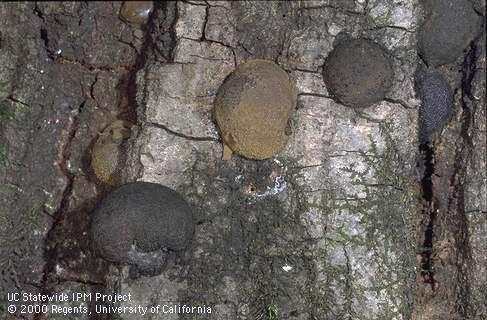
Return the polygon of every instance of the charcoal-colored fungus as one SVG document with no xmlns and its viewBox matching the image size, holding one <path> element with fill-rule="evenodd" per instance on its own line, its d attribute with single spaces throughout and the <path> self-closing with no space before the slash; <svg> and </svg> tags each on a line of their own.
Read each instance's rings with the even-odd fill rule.
<svg viewBox="0 0 487 320">
<path fill-rule="evenodd" d="M 132 24 L 138 25 L 142 25 L 146 24 L 153 9 L 153 1 L 124 1 L 121 8 L 120 13 L 120 17 L 125 21 Z"/>
<path fill-rule="evenodd" d="M 323 76 L 325 83 L 331 94 L 336 100 L 345 105 L 352 107 L 363 108 L 383 100 L 392 83 L 393 73 L 391 63 L 388 54 L 377 44 L 369 40 L 363 39 L 345 39 L 337 44 L 326 59 L 323 69 Z"/>
<path fill-rule="evenodd" d="M 419 68 L 416 74 L 416 90 L 419 97 L 422 101 L 419 112 L 419 139 L 422 144 L 433 142 L 436 136 L 447 123 L 453 113 L 453 95 L 450 87 L 447 81 L 439 71 L 431 68 Z"/>
<path fill-rule="evenodd" d="M 427 0 L 424 2 L 426 14 L 424 22 L 418 33 L 418 45 L 420 54 L 428 65 L 433 66 L 437 66 L 454 62 L 468 46 L 478 32 L 479 26 L 479 17 L 474 10 L 470 1 L 466 0 Z"/>
<path fill-rule="evenodd" d="M 129 126 L 127 122 L 118 119 L 109 126 L 100 134 L 92 148 L 91 155 L 91 167 L 96 178 L 102 182 L 111 185 L 115 185 L 119 183 L 120 177 L 119 171 L 120 169 L 121 149 L 121 145 L 124 139 L 128 138 L 130 134 Z"/>
<path fill-rule="evenodd" d="M 189 244 L 194 232 L 194 222 L 191 209 L 182 197 L 175 191 L 159 184 L 144 182 L 133 182 L 121 186 L 110 193 L 104 198 L 94 212 L 91 228 L 91 239 L 95 252 L 108 261 L 116 263 L 128 264 L 136 268 L 139 273 L 149 275 L 159 274 L 165 268 L 167 252 L 183 250 Z"/>
<path fill-rule="evenodd" d="M 290 118 L 295 108 L 297 99 L 297 91 L 295 87 L 290 81 L 285 71 L 271 61 L 261 60 L 251 60 L 239 65 L 236 69 L 225 81 L 218 91 L 215 101 L 215 118 L 221 132 L 225 147 L 247 158 L 260 160 L 272 157 L 282 149 L 288 140 Z"/>
</svg>

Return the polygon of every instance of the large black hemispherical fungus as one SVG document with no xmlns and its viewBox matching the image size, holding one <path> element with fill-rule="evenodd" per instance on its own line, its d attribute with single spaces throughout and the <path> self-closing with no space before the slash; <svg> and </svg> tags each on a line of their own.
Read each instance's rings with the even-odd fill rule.
<svg viewBox="0 0 487 320">
<path fill-rule="evenodd" d="M 425 20 L 418 34 L 418 46 L 420 54 L 428 65 L 436 66 L 454 62 L 457 57 L 461 55 L 462 51 L 466 49 L 477 33 L 479 29 L 479 17 L 474 10 L 471 2 L 467 0 L 427 0 L 424 2 L 426 13 Z"/>
<path fill-rule="evenodd" d="M 95 252 L 103 258 L 111 262 L 117 263 L 128 264 L 135 267 L 138 272 L 144 275 L 152 275 L 161 273 L 165 268 L 168 252 L 182 250 L 189 244 L 194 232 L 194 222 L 190 207 L 178 193 L 164 186 L 146 182 L 133 182 L 121 186 L 110 193 L 101 202 L 94 213 L 91 229 L 91 239 Z"/>
<path fill-rule="evenodd" d="M 419 113 L 419 138 L 421 144 L 433 142 L 436 134 L 440 132 L 442 128 L 446 125 L 453 113 L 453 95 L 450 87 L 447 81 L 440 72 L 432 68 L 419 68 L 416 74 L 416 90 L 419 97 L 422 101 Z"/>
<path fill-rule="evenodd" d="M 334 98 L 345 105 L 352 107 L 363 108 L 383 100 L 392 83 L 393 71 L 389 56 L 379 45 L 369 40 L 363 39 L 344 39 L 337 44 L 326 59 L 323 69 L 323 77 L 327 87 Z"/>
</svg>

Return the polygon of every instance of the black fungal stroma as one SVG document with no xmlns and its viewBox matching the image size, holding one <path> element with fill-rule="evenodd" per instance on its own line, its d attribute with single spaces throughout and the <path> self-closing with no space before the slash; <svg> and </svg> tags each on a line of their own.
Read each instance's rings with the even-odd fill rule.
<svg viewBox="0 0 487 320">
<path fill-rule="evenodd" d="M 369 40 L 363 39 L 344 39 L 337 44 L 328 57 L 323 68 L 323 78 L 330 92 L 336 100 L 350 107 L 363 108 L 369 106 L 382 100 L 392 84 L 392 79 L 393 75 L 392 66 L 387 52 L 377 44 Z"/>
<path fill-rule="evenodd" d="M 479 17 L 474 10 L 471 2 L 466 0 L 425 0 L 424 4 L 426 11 L 426 16 L 422 27 L 418 33 L 418 49 L 424 61 L 431 66 L 438 66 L 454 62 L 462 53 L 478 32 L 479 22 Z"/>
<path fill-rule="evenodd" d="M 152 275 L 160 273 L 164 270 L 168 252 L 183 250 L 188 244 L 194 234 L 194 222 L 190 207 L 177 192 L 161 185 L 145 182 L 136 182 L 126 184 L 116 189 L 103 199 L 94 213 L 91 230 L 91 238 L 94 251 L 109 262 L 128 264 L 136 268 L 139 273 L 146 275 Z"/>
<path fill-rule="evenodd" d="M 419 68 L 416 74 L 416 90 L 422 102 L 419 112 L 419 135 L 420 143 L 428 143 L 434 141 L 434 135 L 440 131 L 445 126 L 453 112 L 453 96 L 449 84 L 440 72 L 432 68 Z"/>
</svg>

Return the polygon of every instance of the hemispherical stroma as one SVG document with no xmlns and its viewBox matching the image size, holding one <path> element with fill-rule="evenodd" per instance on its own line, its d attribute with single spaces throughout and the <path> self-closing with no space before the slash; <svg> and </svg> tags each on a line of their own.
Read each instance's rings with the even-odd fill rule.
<svg viewBox="0 0 487 320">
<path fill-rule="evenodd" d="M 192 238 L 194 231 L 194 223 L 191 209 L 181 196 L 175 191 L 159 184 L 144 182 L 136 182 L 123 185 L 110 193 L 104 198 L 94 212 L 91 229 L 91 240 L 95 251 L 102 257 L 108 261 L 133 265 L 142 273 L 160 273 L 165 265 L 167 251 L 176 251 L 184 249 Z"/>
<path fill-rule="evenodd" d="M 471 1 L 465 0 L 428 0 L 424 2 L 426 10 L 426 16 L 422 26 L 418 33 L 418 46 L 420 54 L 427 63 L 432 66 L 437 66 L 454 62 L 468 46 L 469 44 L 479 31 L 479 16 L 474 10 Z"/>
<path fill-rule="evenodd" d="M 232 151 L 250 159 L 255 159 L 259 160 L 269 158 L 279 152 L 288 140 L 290 118 L 295 107 L 297 99 L 297 90 L 290 81 L 285 71 L 271 61 L 261 60 L 251 60 L 238 66 L 236 70 L 228 77 L 220 88 L 216 96 L 214 114 L 224 142 Z"/>
<path fill-rule="evenodd" d="M 92 148 L 91 157 L 91 167 L 96 178 L 102 182 L 111 185 L 115 185 L 119 183 L 120 177 L 120 168 L 119 164 L 121 156 L 121 145 L 124 139 L 128 138 L 130 134 L 129 124 L 127 122 L 120 120 L 115 121 L 100 134 Z"/>
<path fill-rule="evenodd" d="M 363 108 L 378 102 L 384 98 L 392 83 L 393 73 L 392 66 L 387 53 L 377 44 L 369 40 L 363 39 L 347 39 L 338 43 L 326 59 L 323 69 L 323 76 L 325 83 L 331 94 L 334 98 L 343 104 L 352 107 Z"/>
<path fill-rule="evenodd" d="M 449 84 L 442 74 L 438 71 L 432 68 L 419 68 L 416 74 L 416 90 L 422 101 L 419 111 L 419 135 L 420 143 L 426 143 L 433 142 L 436 136 L 448 122 L 454 111 L 453 98 L 453 94 Z"/>
<path fill-rule="evenodd" d="M 142 25 L 146 24 L 153 9 L 154 8 L 153 1 L 124 1 L 122 5 L 120 13 L 120 17 L 125 21 L 137 25 Z"/>
</svg>

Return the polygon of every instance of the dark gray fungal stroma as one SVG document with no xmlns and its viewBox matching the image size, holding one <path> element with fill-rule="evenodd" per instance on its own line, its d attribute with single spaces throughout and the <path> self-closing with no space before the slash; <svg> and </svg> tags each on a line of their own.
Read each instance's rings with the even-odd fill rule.
<svg viewBox="0 0 487 320">
<path fill-rule="evenodd" d="M 467 0 L 427 0 L 424 2 L 425 12 L 425 19 L 421 28 L 418 34 L 418 46 L 420 54 L 427 64 L 431 66 L 437 66 L 454 62 L 468 46 L 479 30 L 479 17 L 474 10 L 471 2 Z"/>
<path fill-rule="evenodd" d="M 432 68 L 419 68 L 416 74 L 416 90 L 419 97 L 422 101 L 419 111 L 419 134 L 420 144 L 429 143 L 433 142 L 435 135 L 440 132 L 442 128 L 446 125 L 453 113 L 453 95 L 450 87 L 447 81 L 440 72 Z"/>
<path fill-rule="evenodd" d="M 392 83 L 393 73 L 391 62 L 387 52 L 377 44 L 369 40 L 363 39 L 344 39 L 337 44 L 326 59 L 323 69 L 323 78 L 330 92 L 334 98 L 345 105 L 359 108 L 363 108 L 383 100 Z"/>
<path fill-rule="evenodd" d="M 91 239 L 94 251 L 103 258 L 111 262 L 131 265 L 142 275 L 153 275 L 161 273 L 165 268 L 168 252 L 182 250 L 189 244 L 194 232 L 194 223 L 191 209 L 181 196 L 173 190 L 158 184 L 143 182 L 133 182 L 121 186 L 107 195 L 101 202 L 94 213 L 91 228 Z"/>
</svg>

